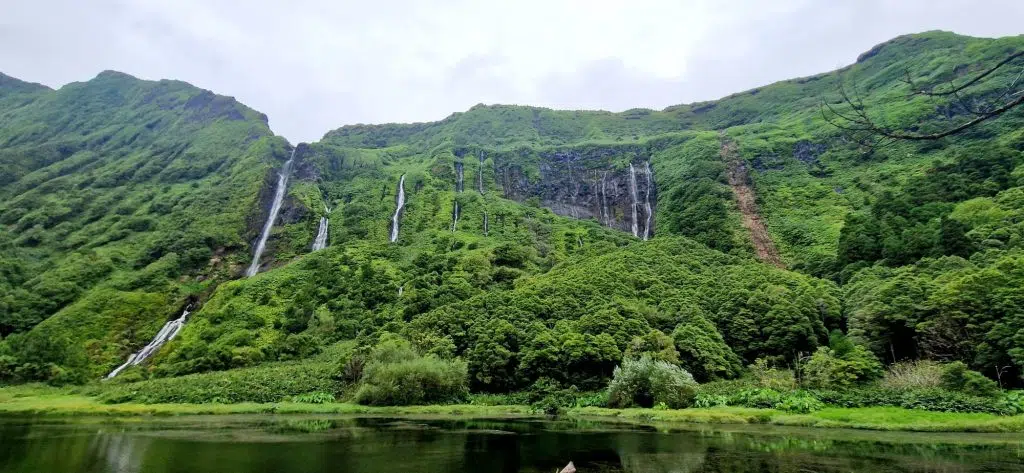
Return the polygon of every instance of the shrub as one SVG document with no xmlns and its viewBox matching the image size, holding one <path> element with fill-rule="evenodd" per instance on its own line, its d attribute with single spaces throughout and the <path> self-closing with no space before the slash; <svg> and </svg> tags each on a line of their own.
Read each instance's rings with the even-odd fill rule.
<svg viewBox="0 0 1024 473">
<path fill-rule="evenodd" d="M 786 396 L 778 403 L 773 407 L 784 411 L 796 413 L 810 413 L 824 408 L 825 404 L 813 395 L 804 391 L 796 391 Z"/>
<path fill-rule="evenodd" d="M 750 373 L 750 377 L 755 381 L 758 386 L 782 391 L 796 389 L 797 383 L 794 374 L 791 370 L 786 370 L 770 367 L 767 360 L 763 358 L 758 358 L 755 362 L 748 367 Z"/>
<path fill-rule="evenodd" d="M 458 360 L 443 360 L 432 356 L 394 362 L 372 361 L 367 364 L 354 398 L 357 403 L 369 405 L 409 405 L 455 403 L 465 400 L 468 396 L 468 375 L 466 363 Z"/>
<path fill-rule="evenodd" d="M 704 393 L 698 393 L 693 403 L 693 407 L 702 408 L 719 407 L 728 405 L 728 397 L 724 395 Z"/>
<path fill-rule="evenodd" d="M 882 377 L 882 365 L 868 350 L 861 346 L 856 345 L 840 352 L 827 347 L 820 347 L 803 367 L 803 379 L 808 386 L 820 388 L 841 387 L 849 387 L 859 384 L 864 384 Z"/>
<path fill-rule="evenodd" d="M 766 388 L 760 388 L 756 389 L 749 389 L 741 391 L 729 397 L 728 405 L 756 408 L 773 408 L 783 400 L 783 395 L 779 392 L 775 390 Z"/>
<path fill-rule="evenodd" d="M 976 371 L 970 370 L 963 362 L 957 361 L 944 366 L 941 376 L 941 381 L 942 387 L 948 390 L 961 392 L 972 395 L 984 397 L 997 397 L 1001 392 L 996 382 L 986 377 L 982 374 Z"/>
<path fill-rule="evenodd" d="M 651 407 L 658 403 L 664 403 L 671 408 L 683 408 L 691 405 L 696 395 L 697 383 L 688 372 L 677 366 L 661 361 L 655 361 L 645 355 L 642 359 L 625 359 L 621 366 L 615 368 L 612 380 L 609 385 L 609 407 L 629 407 L 634 406 Z"/>
<path fill-rule="evenodd" d="M 312 392 L 292 397 L 292 402 L 303 403 L 322 404 L 335 402 L 336 399 L 334 394 L 325 392 Z"/>
<path fill-rule="evenodd" d="M 579 391 L 574 385 L 564 389 L 557 381 L 547 377 L 542 377 L 535 382 L 530 388 L 527 393 L 529 402 L 533 409 L 548 415 L 558 415 L 565 409 L 575 406 Z"/>
<path fill-rule="evenodd" d="M 913 361 L 895 363 L 889 367 L 880 383 L 882 387 L 889 389 L 913 389 L 936 388 L 940 387 L 943 370 L 943 366 L 937 362 L 929 360 L 917 360 Z"/>
</svg>

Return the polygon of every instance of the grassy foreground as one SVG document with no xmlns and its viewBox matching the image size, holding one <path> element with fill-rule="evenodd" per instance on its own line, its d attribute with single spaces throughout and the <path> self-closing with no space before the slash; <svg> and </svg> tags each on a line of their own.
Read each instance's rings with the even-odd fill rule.
<svg viewBox="0 0 1024 473">
<path fill-rule="evenodd" d="M 603 419 L 635 423 L 746 424 L 761 424 L 806 427 L 932 432 L 1024 432 L 1024 415 L 1009 416 L 975 413 L 949 413 L 886 407 L 860 408 L 828 408 L 809 414 L 793 414 L 771 409 L 725 407 L 672 410 L 642 409 L 614 409 L 588 407 L 570 409 L 565 414 L 570 417 Z M 285 402 L 276 403 L 192 404 L 142 404 L 138 403 L 106 404 L 87 394 L 41 386 L 0 387 L 0 415 L 45 415 L 68 416 L 100 415 L 119 416 L 225 415 L 230 414 L 325 414 L 431 416 L 453 416 L 470 418 L 521 417 L 537 416 L 529 406 L 446 405 L 379 407 L 364 406 L 348 403 L 328 403 L 320 404 Z"/>
</svg>

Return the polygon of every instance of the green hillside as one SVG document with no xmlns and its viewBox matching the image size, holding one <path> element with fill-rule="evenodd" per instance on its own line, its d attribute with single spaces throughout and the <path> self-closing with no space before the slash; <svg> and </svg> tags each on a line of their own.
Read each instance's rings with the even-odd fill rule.
<svg viewBox="0 0 1024 473">
<path fill-rule="evenodd" d="M 113 71 L 54 90 L 0 75 L 0 276 L 0 380 L 65 382 L 96 381 L 122 363 L 190 303 L 194 309 L 179 336 L 117 379 L 125 382 L 312 358 L 343 341 L 360 357 L 400 336 L 418 356 L 466 362 L 472 392 L 516 392 L 541 384 L 592 390 L 603 388 L 623 359 L 648 355 L 684 367 L 701 382 L 741 377 L 756 363 L 797 370 L 821 347 L 830 347 L 839 363 L 873 357 L 885 364 L 914 359 L 960 361 L 1007 386 L 1021 385 L 1024 351 L 1024 107 L 952 137 L 866 148 L 823 119 L 821 104 L 838 104 L 840 83 L 855 89 L 888 124 L 927 133 L 962 119 L 965 111 L 939 107 L 927 97 L 907 97 L 906 74 L 919 83 L 942 83 L 970 76 L 1024 47 L 1024 37 L 982 39 L 930 31 L 896 38 L 873 48 L 839 71 L 772 84 L 710 102 L 621 112 L 561 111 L 526 106 L 480 105 L 432 123 L 343 126 L 314 143 L 290 144 L 270 131 L 264 116 L 228 98 L 175 81 L 146 82 Z M 276 171 L 294 151 L 291 179 L 256 276 L 242 277 L 275 192 Z M 1018 67 L 993 73 L 969 98 L 989 98 L 1017 80 Z M 389 242 L 401 180 L 405 198 L 396 242 Z M 323 216 L 328 220 L 327 249 L 311 251 Z"/>
</svg>

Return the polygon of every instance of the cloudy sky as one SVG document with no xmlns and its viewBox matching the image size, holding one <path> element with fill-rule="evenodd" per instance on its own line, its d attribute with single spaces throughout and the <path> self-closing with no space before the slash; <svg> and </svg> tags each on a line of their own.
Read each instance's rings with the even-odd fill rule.
<svg viewBox="0 0 1024 473">
<path fill-rule="evenodd" d="M 516 0 L 377 0 L 371 1 L 319 0 L 0 0 L 0 71 L 19 78 L 58 87 L 69 82 L 87 80 L 104 69 L 116 69 L 145 79 L 176 78 L 235 98 L 269 115 L 273 130 L 293 141 L 310 141 L 343 124 L 437 120 L 478 103 L 516 103 L 560 108 L 622 110 L 635 107 L 661 108 L 673 104 L 711 99 L 779 80 L 827 71 L 852 62 L 861 51 L 900 34 L 940 28 L 980 37 L 1023 34 L 1024 0 L 634 0 L 626 1 Z"/>
</svg>

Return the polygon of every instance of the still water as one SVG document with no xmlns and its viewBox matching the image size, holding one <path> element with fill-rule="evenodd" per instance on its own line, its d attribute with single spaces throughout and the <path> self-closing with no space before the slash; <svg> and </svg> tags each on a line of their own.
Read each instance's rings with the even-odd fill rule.
<svg viewBox="0 0 1024 473">
<path fill-rule="evenodd" d="M 269 415 L 265 416 L 218 416 L 165 419 L 77 419 L 71 420 L 0 418 L 0 472 L 152 473 L 173 472 L 205 473 L 378 472 L 555 472 L 572 460 L 580 472 L 845 472 L 849 471 L 976 472 L 1024 471 L 1024 438 L 1010 435 L 885 433 L 865 431 L 728 426 L 657 427 L 621 425 L 590 421 L 404 419 Z"/>
</svg>

